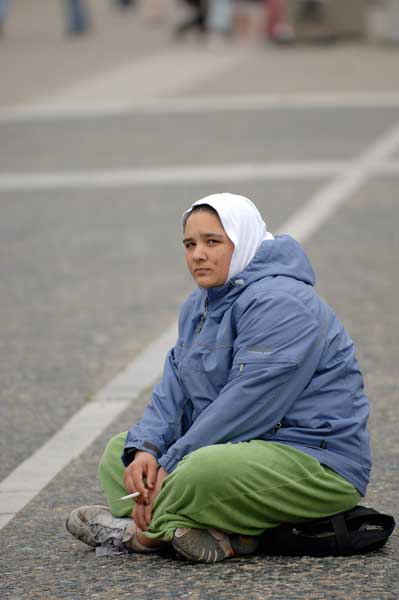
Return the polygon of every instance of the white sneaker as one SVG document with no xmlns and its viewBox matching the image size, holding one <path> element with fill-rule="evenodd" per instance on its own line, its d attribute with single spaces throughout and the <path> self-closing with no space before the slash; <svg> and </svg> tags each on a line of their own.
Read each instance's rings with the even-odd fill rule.
<svg viewBox="0 0 399 600">
<path fill-rule="evenodd" d="M 83 506 L 73 511 L 66 520 L 66 528 L 72 535 L 81 541 L 92 547 L 105 546 L 126 549 L 126 542 L 132 539 L 136 531 L 136 527 L 133 519 L 113 517 L 109 509 L 104 506 L 95 505 L 93 506 Z"/>
</svg>

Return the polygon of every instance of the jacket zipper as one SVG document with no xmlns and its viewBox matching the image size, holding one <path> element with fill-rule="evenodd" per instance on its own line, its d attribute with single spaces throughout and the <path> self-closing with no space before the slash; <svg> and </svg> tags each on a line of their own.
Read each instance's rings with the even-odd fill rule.
<svg viewBox="0 0 399 600">
<path fill-rule="evenodd" d="M 205 299 L 204 308 L 205 308 L 204 312 L 201 317 L 200 321 L 197 327 L 197 332 L 198 334 L 202 331 L 203 327 L 208 311 L 208 298 Z"/>
</svg>

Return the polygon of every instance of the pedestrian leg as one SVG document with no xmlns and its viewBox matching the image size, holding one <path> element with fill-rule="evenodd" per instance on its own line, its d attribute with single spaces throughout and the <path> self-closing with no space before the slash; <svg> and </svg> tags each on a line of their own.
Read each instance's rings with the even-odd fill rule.
<svg viewBox="0 0 399 600">
<path fill-rule="evenodd" d="M 86 0 L 66 0 L 67 22 L 67 32 L 74 34 L 78 34 L 83 33 L 87 31 L 89 27 L 89 20 L 88 11 L 86 3 Z"/>
<path fill-rule="evenodd" d="M 0 37 L 2 36 L 7 15 L 9 6 L 9 0 L 0 0 Z"/>
</svg>

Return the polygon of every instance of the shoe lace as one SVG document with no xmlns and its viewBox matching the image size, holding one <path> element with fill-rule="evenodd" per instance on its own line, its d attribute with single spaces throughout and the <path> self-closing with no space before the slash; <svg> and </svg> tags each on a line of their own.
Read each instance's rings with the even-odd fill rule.
<svg viewBox="0 0 399 600">
<path fill-rule="evenodd" d="M 89 526 L 92 534 L 94 538 L 97 542 L 103 546 L 114 547 L 122 547 L 123 543 L 123 539 L 125 528 L 121 528 L 109 527 L 105 525 L 98 523 L 91 523 Z"/>
</svg>

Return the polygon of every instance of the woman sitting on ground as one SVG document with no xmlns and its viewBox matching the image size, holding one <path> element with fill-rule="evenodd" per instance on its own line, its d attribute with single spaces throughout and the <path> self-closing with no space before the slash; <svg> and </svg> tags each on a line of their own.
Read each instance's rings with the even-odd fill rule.
<svg viewBox="0 0 399 600">
<path fill-rule="evenodd" d="M 167 355 L 162 380 L 155 388 L 141 421 L 109 442 L 98 469 L 109 507 L 85 506 L 72 511 L 66 526 L 73 535 L 90 546 L 110 545 L 136 552 L 152 552 L 170 543 L 180 555 L 193 561 L 216 562 L 228 557 L 256 552 L 261 533 L 284 522 L 300 522 L 321 518 L 353 508 L 365 493 L 370 471 L 370 454 L 367 424 L 369 408 L 352 341 L 330 307 L 316 294 L 313 269 L 299 244 L 287 235 L 275 237 L 268 232 L 260 214 L 250 199 L 232 194 L 214 194 L 196 202 L 183 214 L 184 243 L 187 265 L 198 287 L 180 309 L 178 342 Z M 123 495 L 136 492 L 140 494 L 135 500 L 120 500 Z"/>
</svg>

